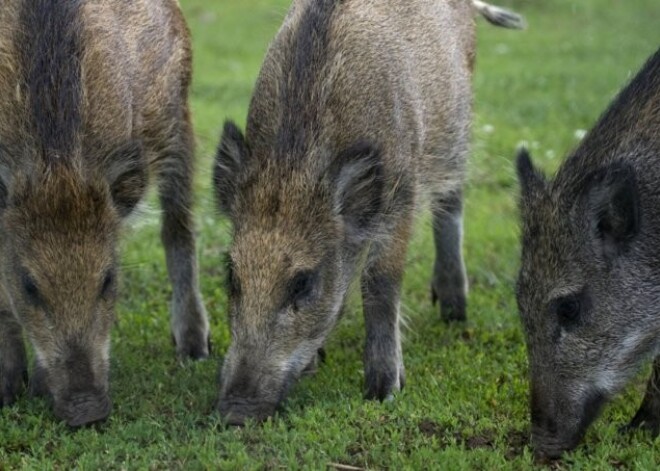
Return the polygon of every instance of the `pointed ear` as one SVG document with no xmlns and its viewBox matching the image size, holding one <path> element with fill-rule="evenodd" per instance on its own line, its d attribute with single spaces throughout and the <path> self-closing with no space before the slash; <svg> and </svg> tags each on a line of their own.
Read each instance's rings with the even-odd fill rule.
<svg viewBox="0 0 660 471">
<path fill-rule="evenodd" d="M 148 172 L 147 163 L 143 155 L 143 146 L 141 140 L 131 140 L 110 153 L 105 161 L 105 176 L 108 183 L 113 201 L 119 213 L 123 217 L 128 216 L 139 202 L 145 193 L 148 183 Z"/>
<path fill-rule="evenodd" d="M 544 177 L 534 166 L 531 159 L 531 156 L 525 147 L 521 147 L 518 151 L 516 161 L 517 173 L 521 188 L 521 195 L 523 200 L 525 200 L 527 196 L 545 187 L 546 181 Z"/>
<path fill-rule="evenodd" d="M 249 150 L 243 134 L 233 121 L 226 121 L 224 127 L 221 139 L 217 151 L 213 174 L 213 185 L 217 202 L 221 211 L 229 216 L 237 190 L 237 183 L 239 175 L 242 171 L 247 161 Z"/>
<path fill-rule="evenodd" d="M 586 206 L 592 232 L 592 236 L 601 247 L 605 256 L 612 258 L 622 253 L 639 232 L 640 226 L 640 203 L 636 177 L 634 169 L 628 163 L 618 162 L 595 172 L 588 180 L 586 194 Z"/>
<path fill-rule="evenodd" d="M 333 163 L 330 170 L 331 186 L 334 190 L 335 209 L 345 222 L 350 236 L 355 237 L 360 241 L 371 236 L 378 225 L 378 220 L 383 208 L 384 169 L 380 151 L 370 143 L 360 142 L 344 150 Z"/>
</svg>

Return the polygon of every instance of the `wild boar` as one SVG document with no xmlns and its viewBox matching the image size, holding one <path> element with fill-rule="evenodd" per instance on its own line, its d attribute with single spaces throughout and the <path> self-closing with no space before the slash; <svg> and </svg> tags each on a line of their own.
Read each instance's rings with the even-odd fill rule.
<svg viewBox="0 0 660 471">
<path fill-rule="evenodd" d="M 426 199 L 431 199 L 437 257 L 431 287 L 446 320 L 465 320 L 467 284 L 462 254 L 462 184 L 469 141 L 472 103 L 471 80 L 475 51 L 475 5 L 468 0 L 445 1 L 296 0 L 267 53 L 251 100 L 245 137 L 234 123 L 226 122 L 216 158 L 214 184 L 219 208 L 233 222 L 233 241 L 227 263 L 232 342 L 222 366 L 218 408 L 228 424 L 241 424 L 248 418 L 260 420 L 272 414 L 293 383 L 315 357 L 339 317 L 351 281 L 359 275 L 366 328 L 364 358 L 366 398 L 384 400 L 404 386 L 404 372 L 399 327 L 400 287 L 415 210 Z M 477 1 L 476 9 L 503 26 L 520 27 L 523 21 L 516 15 Z"/>
<path fill-rule="evenodd" d="M 526 150 L 519 152 L 517 167 L 521 185 L 522 261 L 517 287 L 517 299 L 526 337 L 531 377 L 531 414 L 533 444 L 538 457 L 554 458 L 575 447 L 605 402 L 620 390 L 645 361 L 660 353 L 660 316 L 656 313 L 660 294 L 660 176 L 660 49 L 619 95 L 577 148 L 561 166 L 554 180 L 548 181 L 533 165 Z M 660 425 L 660 359 L 655 359 L 654 370 L 642 405 L 630 426 L 650 429 L 657 435 Z"/>
<path fill-rule="evenodd" d="M 56 415 L 73 427 L 104 419 L 110 412 L 108 374 L 111 327 L 114 319 L 119 271 L 117 245 L 123 223 L 144 195 L 151 175 L 158 178 L 163 215 L 162 236 L 173 291 L 171 325 L 177 351 L 183 357 L 201 358 L 208 355 L 208 320 L 198 288 L 194 233 L 191 215 L 191 181 L 193 169 L 193 137 L 187 101 L 191 70 L 191 51 L 187 27 L 176 0 L 16 0 L 4 2 L 0 14 L 0 284 L 0 406 L 11 404 L 23 388 L 27 370 L 23 331 L 30 340 L 37 358 L 31 383 L 32 391 L 51 394 Z"/>
</svg>

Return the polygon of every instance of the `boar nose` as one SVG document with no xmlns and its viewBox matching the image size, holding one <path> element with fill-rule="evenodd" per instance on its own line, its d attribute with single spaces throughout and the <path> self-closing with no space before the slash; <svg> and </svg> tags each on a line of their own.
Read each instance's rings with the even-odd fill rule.
<svg viewBox="0 0 660 471">
<path fill-rule="evenodd" d="M 239 398 L 229 396 L 220 400 L 218 408 L 225 424 L 229 426 L 243 426 L 249 418 L 257 422 L 262 422 L 274 414 L 276 408 L 276 404 L 255 400 Z"/>
<path fill-rule="evenodd" d="M 540 461 L 553 460 L 557 458 L 561 455 L 562 449 L 557 438 L 558 431 L 557 422 L 554 417 L 554 412 L 549 396 L 551 391 L 542 391 L 541 387 L 537 383 L 532 385 L 530 406 L 532 429 L 532 442 L 534 450 L 535 459 Z"/>
<path fill-rule="evenodd" d="M 71 427 L 79 427 L 105 420 L 109 415 L 112 407 L 110 398 L 108 394 L 95 391 L 91 392 L 81 392 L 73 394 L 59 401 L 55 407 L 55 415 L 60 419 L 64 421 Z"/>
<path fill-rule="evenodd" d="M 260 397 L 258 384 L 244 369 L 229 385 L 220 400 L 218 408 L 226 424 L 234 426 L 241 426 L 245 424 L 246 420 L 251 418 L 257 421 L 264 420 L 273 413 L 276 405 Z"/>
</svg>

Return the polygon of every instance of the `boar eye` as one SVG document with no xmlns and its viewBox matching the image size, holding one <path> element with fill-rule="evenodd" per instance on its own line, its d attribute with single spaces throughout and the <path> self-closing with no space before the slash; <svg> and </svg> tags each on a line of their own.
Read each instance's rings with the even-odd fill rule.
<svg viewBox="0 0 660 471">
<path fill-rule="evenodd" d="M 576 321 L 580 315 L 581 309 L 581 305 L 580 300 L 576 297 L 572 296 L 558 300 L 556 304 L 556 313 L 559 318 L 560 322 L 567 323 L 571 323 Z"/>
<path fill-rule="evenodd" d="M 35 305 L 40 305 L 42 302 L 40 294 L 35 282 L 31 276 L 26 273 L 22 274 L 22 283 L 23 291 L 25 295 L 29 302 Z"/>
<path fill-rule="evenodd" d="M 106 297 L 110 295 L 115 286 L 115 275 L 113 270 L 108 270 L 106 273 L 101 289 L 100 294 L 101 297 Z"/>
<path fill-rule="evenodd" d="M 288 301 L 292 304 L 295 309 L 299 309 L 301 305 L 308 301 L 313 294 L 316 284 L 317 278 L 317 274 L 310 270 L 304 270 L 299 272 L 298 272 L 290 282 L 288 288 Z"/>
</svg>

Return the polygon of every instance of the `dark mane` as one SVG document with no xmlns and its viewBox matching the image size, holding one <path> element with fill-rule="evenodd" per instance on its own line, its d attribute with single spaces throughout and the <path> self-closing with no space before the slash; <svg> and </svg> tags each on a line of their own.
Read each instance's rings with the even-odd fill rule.
<svg viewBox="0 0 660 471">
<path fill-rule="evenodd" d="M 644 115 L 648 118 L 657 119 L 660 114 L 660 49 L 658 49 L 647 61 L 630 83 L 621 91 L 598 121 L 596 126 L 585 141 L 587 143 L 589 138 L 594 139 L 601 135 L 610 135 L 613 129 L 624 130 L 631 126 L 638 126 L 639 113 L 643 110 L 649 110 L 652 115 Z"/>
<path fill-rule="evenodd" d="M 554 186 L 558 188 L 568 187 L 579 188 L 583 186 L 585 178 L 600 167 L 622 159 L 635 158 L 630 153 L 637 154 L 641 146 L 647 148 L 657 141 L 657 131 L 660 124 L 660 49 L 658 49 L 646 62 L 633 79 L 622 89 L 573 153 L 568 157 L 559 170 Z M 637 146 L 634 150 L 631 146 Z"/>
<path fill-rule="evenodd" d="M 82 42 L 80 32 L 81 27 L 79 16 L 81 0 L 24 0 L 20 16 L 20 24 L 17 45 L 21 52 L 21 61 L 23 80 L 29 103 L 29 116 L 31 129 L 42 157 L 48 161 L 64 158 L 75 148 L 81 125 L 81 72 Z"/>
<path fill-rule="evenodd" d="M 327 61 L 329 34 L 332 16 L 338 0 L 311 0 L 306 6 L 290 44 L 290 53 L 286 59 L 284 66 L 284 72 L 280 86 L 281 94 L 280 98 L 283 112 L 277 135 L 277 155 L 302 154 L 314 138 L 316 110 L 314 106 L 319 102 L 319 75 Z"/>
</svg>

